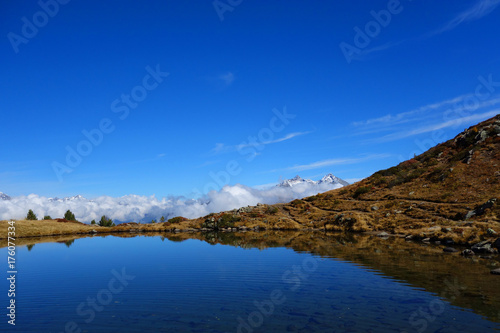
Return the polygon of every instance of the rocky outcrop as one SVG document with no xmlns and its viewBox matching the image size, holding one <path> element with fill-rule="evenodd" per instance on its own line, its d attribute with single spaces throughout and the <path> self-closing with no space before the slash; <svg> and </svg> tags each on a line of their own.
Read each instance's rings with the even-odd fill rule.
<svg viewBox="0 0 500 333">
<path fill-rule="evenodd" d="M 484 214 L 486 210 L 487 209 L 492 208 L 495 204 L 497 200 L 496 198 L 491 198 L 493 199 L 490 199 L 485 203 L 481 205 L 476 206 L 474 209 L 474 210 L 469 211 L 465 216 L 464 220 L 467 220 L 474 216 L 479 216 Z"/>
<path fill-rule="evenodd" d="M 486 240 L 475 244 L 471 247 L 471 249 L 474 253 L 491 254 L 497 254 L 498 250 L 492 245 L 494 243 L 490 240 Z"/>
</svg>

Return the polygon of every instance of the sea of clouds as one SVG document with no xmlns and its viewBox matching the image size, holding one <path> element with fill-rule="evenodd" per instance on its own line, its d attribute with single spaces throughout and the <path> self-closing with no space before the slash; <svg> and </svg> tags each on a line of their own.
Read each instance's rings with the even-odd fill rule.
<svg viewBox="0 0 500 333">
<path fill-rule="evenodd" d="M 224 186 L 220 191 L 212 191 L 200 199 L 190 199 L 182 197 L 169 197 L 160 199 L 153 196 L 128 195 L 120 197 L 102 196 L 90 199 L 82 198 L 76 198 L 72 200 L 60 201 L 34 194 L 13 197 L 9 200 L 0 200 L 0 220 L 17 219 L 25 218 L 29 209 L 33 210 L 39 219 L 49 214 L 52 218 L 61 218 L 68 209 L 74 213 L 77 220 L 88 223 L 94 219 L 98 221 L 103 214 L 117 222 L 149 222 L 153 219 L 158 220 L 163 215 L 166 219 L 177 216 L 183 216 L 187 218 L 197 218 L 213 212 L 225 211 L 250 205 L 283 203 L 341 187 L 337 184 L 313 184 L 305 183 L 295 185 L 291 187 L 273 187 L 265 189 L 258 189 L 238 184 L 233 186 Z"/>
</svg>

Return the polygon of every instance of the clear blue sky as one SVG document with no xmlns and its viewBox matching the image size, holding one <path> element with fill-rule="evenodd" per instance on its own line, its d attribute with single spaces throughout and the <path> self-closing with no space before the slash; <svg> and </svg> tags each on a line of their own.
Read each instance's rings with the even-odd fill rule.
<svg viewBox="0 0 500 333">
<path fill-rule="evenodd" d="M 64 1 L 42 0 L 47 14 L 37 1 L 5 0 L 0 6 L 2 41 L 0 119 L 2 138 L 0 153 L 0 190 L 10 195 L 38 194 L 48 196 L 84 195 L 90 197 L 101 195 L 119 196 L 130 194 L 165 196 L 172 194 L 190 196 L 211 189 L 210 183 L 260 185 L 299 175 L 316 179 L 329 172 L 348 180 L 363 178 L 380 169 L 387 168 L 457 134 L 466 127 L 498 113 L 500 84 L 500 0 L 442 1 L 235 1 L 204 1 Z M 80 154 L 67 163 L 68 148 Z M 96 129 L 93 133 L 93 144 L 82 132 Z"/>
</svg>

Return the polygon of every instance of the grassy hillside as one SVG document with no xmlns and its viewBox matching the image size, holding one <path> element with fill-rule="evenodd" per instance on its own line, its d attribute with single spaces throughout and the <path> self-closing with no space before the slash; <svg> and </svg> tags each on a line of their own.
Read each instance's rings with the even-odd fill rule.
<svg viewBox="0 0 500 333">
<path fill-rule="evenodd" d="M 216 220 L 227 215 L 233 216 L 235 226 L 246 225 L 252 227 L 282 229 L 323 228 L 327 230 L 370 231 L 383 231 L 420 237 L 448 238 L 461 243 L 473 243 L 490 236 L 495 236 L 494 232 L 500 232 L 500 206 L 497 201 L 500 195 L 500 116 L 497 116 L 468 129 L 454 138 L 437 146 L 422 154 L 391 168 L 379 171 L 364 180 L 349 186 L 285 204 L 271 206 L 263 205 L 241 209 L 196 220 L 201 228 L 211 218 Z"/>
</svg>

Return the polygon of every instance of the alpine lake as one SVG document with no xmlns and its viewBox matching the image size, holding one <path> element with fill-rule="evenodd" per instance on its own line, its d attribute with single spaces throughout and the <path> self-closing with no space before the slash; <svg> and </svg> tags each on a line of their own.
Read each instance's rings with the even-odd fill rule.
<svg viewBox="0 0 500 333">
<path fill-rule="evenodd" d="M 397 237 L 382 238 L 374 236 L 333 233 L 292 231 L 126 234 L 87 237 L 69 236 L 17 239 L 16 257 L 15 326 L 7 324 L 9 279 L 2 279 L 3 321 L 0 325 L 0 331 L 9 332 L 315 332 L 488 332 L 500 331 L 500 276 L 491 274 L 491 270 L 500 267 L 499 256 L 466 258 L 457 253 L 443 253 L 443 246 L 408 241 Z M 1 258 L 5 258 L 4 275 L 7 271 L 8 249 L 4 243 L 0 250 Z"/>
</svg>

